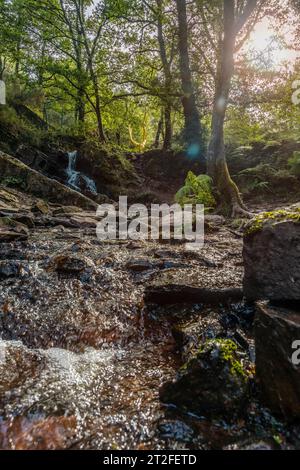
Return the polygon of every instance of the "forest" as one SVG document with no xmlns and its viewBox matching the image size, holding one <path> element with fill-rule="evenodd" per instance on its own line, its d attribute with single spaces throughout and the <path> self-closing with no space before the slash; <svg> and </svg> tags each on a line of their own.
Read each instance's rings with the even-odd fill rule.
<svg viewBox="0 0 300 470">
<path fill-rule="evenodd" d="M 116 452 L 120 450 L 195 452 L 206 450 L 300 450 L 300 0 L 0 0 L 0 450 L 91 450 Z M 131 208 L 123 212 L 122 200 Z M 112 220 L 114 233 L 108 231 Z"/>
</svg>

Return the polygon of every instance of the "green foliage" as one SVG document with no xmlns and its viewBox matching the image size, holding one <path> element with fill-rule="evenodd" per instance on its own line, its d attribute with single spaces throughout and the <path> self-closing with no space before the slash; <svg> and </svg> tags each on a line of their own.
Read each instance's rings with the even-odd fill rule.
<svg viewBox="0 0 300 470">
<path fill-rule="evenodd" d="M 271 165 L 262 163 L 254 167 L 243 170 L 238 174 L 238 180 L 243 184 L 243 189 L 250 193 L 254 191 L 260 193 L 269 190 L 269 185 L 271 177 L 275 175 L 276 171 Z"/>
<path fill-rule="evenodd" d="M 268 163 L 260 163 L 259 165 L 240 171 L 236 177 L 238 183 L 244 193 L 248 194 L 252 193 L 263 194 L 267 192 L 276 192 L 289 191 L 298 187 L 298 183 L 296 178 L 291 172 L 286 169 L 277 169 Z"/>
<path fill-rule="evenodd" d="M 10 135 L 13 140 L 28 144 L 34 146 L 39 146 L 42 140 L 45 135 L 45 131 L 40 129 L 35 126 L 25 118 L 19 116 L 13 108 L 9 106 L 0 107 L 0 128 L 5 129 L 7 136 L 7 140 L 10 140 Z"/>
<path fill-rule="evenodd" d="M 26 185 L 25 181 L 20 177 L 14 176 L 9 176 L 0 180 L 0 181 L 3 186 L 10 187 L 14 187 L 18 188 L 25 189 Z"/>
<path fill-rule="evenodd" d="M 293 154 L 293 155 L 288 161 L 288 163 L 291 173 L 296 176 L 300 176 L 300 153 L 299 151 L 295 151 Z"/>
<path fill-rule="evenodd" d="M 222 339 L 216 338 L 218 339 L 208 340 L 200 347 L 199 352 L 200 354 L 208 348 L 216 346 L 220 349 L 221 358 L 228 363 L 230 368 L 230 372 L 235 375 L 242 377 L 245 381 L 248 377 L 248 374 L 240 360 L 237 357 L 237 349 L 238 349 L 237 345 L 234 341 L 227 339 Z"/>
<path fill-rule="evenodd" d="M 230 143 L 230 144 L 241 148 L 249 146 L 249 142 L 260 142 L 264 141 L 265 136 L 264 131 L 261 126 L 261 122 L 258 120 L 253 118 L 248 112 L 243 109 L 229 108 L 228 111 L 228 119 L 225 126 L 225 140 L 227 144 Z"/>
<path fill-rule="evenodd" d="M 205 208 L 208 209 L 215 207 L 216 203 L 215 199 L 212 192 L 212 182 L 211 178 L 207 175 L 201 175 L 197 176 L 191 171 L 189 171 L 185 181 L 185 185 L 176 193 L 175 198 L 176 202 L 182 206 L 185 204 L 204 204 Z"/>
</svg>

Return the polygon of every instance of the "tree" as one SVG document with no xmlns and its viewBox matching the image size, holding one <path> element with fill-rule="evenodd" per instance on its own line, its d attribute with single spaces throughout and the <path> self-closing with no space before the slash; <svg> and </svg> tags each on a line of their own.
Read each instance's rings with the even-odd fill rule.
<svg viewBox="0 0 300 470">
<path fill-rule="evenodd" d="M 203 139 L 199 113 L 196 104 L 195 95 L 193 85 L 188 46 L 188 26 L 187 17 L 186 0 L 176 0 L 178 20 L 178 45 L 179 59 L 181 82 L 183 95 L 182 96 L 182 102 L 185 122 L 184 133 L 184 138 L 189 150 L 193 156 L 200 155 L 203 151 Z"/>
<path fill-rule="evenodd" d="M 168 60 L 167 53 L 163 31 L 163 0 L 156 0 L 158 9 L 157 16 L 157 24 L 158 40 L 161 60 L 163 68 L 164 75 L 165 89 L 165 95 L 166 95 L 164 111 L 164 121 L 165 127 L 163 149 L 167 150 L 171 147 L 172 137 L 172 130 L 171 111 L 172 107 L 171 102 L 171 86 L 172 82 L 171 65 L 171 60 Z"/>
<path fill-rule="evenodd" d="M 238 189 L 236 185 L 231 178 L 228 170 L 225 153 L 224 134 L 224 122 L 230 93 L 232 77 L 234 73 L 234 56 L 237 37 L 251 16 L 254 12 L 256 8 L 261 8 L 265 0 L 248 0 L 244 1 L 234 0 L 223 0 L 223 39 L 220 43 L 219 58 L 217 69 L 216 85 L 212 117 L 211 138 L 208 150 L 208 173 L 212 178 L 221 198 L 222 205 L 230 207 L 232 216 L 239 215 L 247 215 L 247 212 Z"/>
</svg>

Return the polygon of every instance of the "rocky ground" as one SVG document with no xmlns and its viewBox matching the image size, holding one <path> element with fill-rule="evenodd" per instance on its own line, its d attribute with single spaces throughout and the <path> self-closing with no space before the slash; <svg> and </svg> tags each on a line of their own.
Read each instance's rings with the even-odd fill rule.
<svg viewBox="0 0 300 470">
<path fill-rule="evenodd" d="M 14 189 L 0 187 L 0 448 L 5 449 L 213 449 L 300 448 L 300 428 L 296 425 L 288 425 L 273 416 L 260 402 L 254 376 L 253 306 L 244 302 L 242 296 L 243 263 L 242 258 L 242 234 L 219 217 L 207 218 L 205 246 L 199 253 L 188 252 L 183 243 L 139 241 L 98 241 L 95 232 L 96 220 L 94 211 L 47 202 Z M 196 403 L 181 399 L 185 390 L 186 374 L 191 371 L 207 385 L 203 396 L 196 398 L 208 404 L 200 413 Z"/>
</svg>

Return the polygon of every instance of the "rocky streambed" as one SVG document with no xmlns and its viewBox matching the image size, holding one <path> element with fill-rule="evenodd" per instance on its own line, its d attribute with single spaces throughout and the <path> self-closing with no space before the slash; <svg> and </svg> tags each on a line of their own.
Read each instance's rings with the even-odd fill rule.
<svg viewBox="0 0 300 470">
<path fill-rule="evenodd" d="M 242 294 L 242 235 L 227 226 L 221 217 L 212 217 L 207 224 L 205 247 L 199 254 L 186 251 L 184 245 L 172 242 L 112 241 L 98 242 L 95 230 L 96 222 L 95 213 L 77 207 L 45 202 L 16 190 L 2 187 L 0 195 L 0 449 L 249 449 L 298 448 L 300 444 L 300 428 L 295 424 L 287 424 L 275 417 L 261 404 L 255 381 L 253 328 L 254 306 L 243 301 Z M 183 399 L 192 379 L 203 393 L 190 400 Z M 198 403 L 206 404 L 200 411 Z"/>
</svg>

